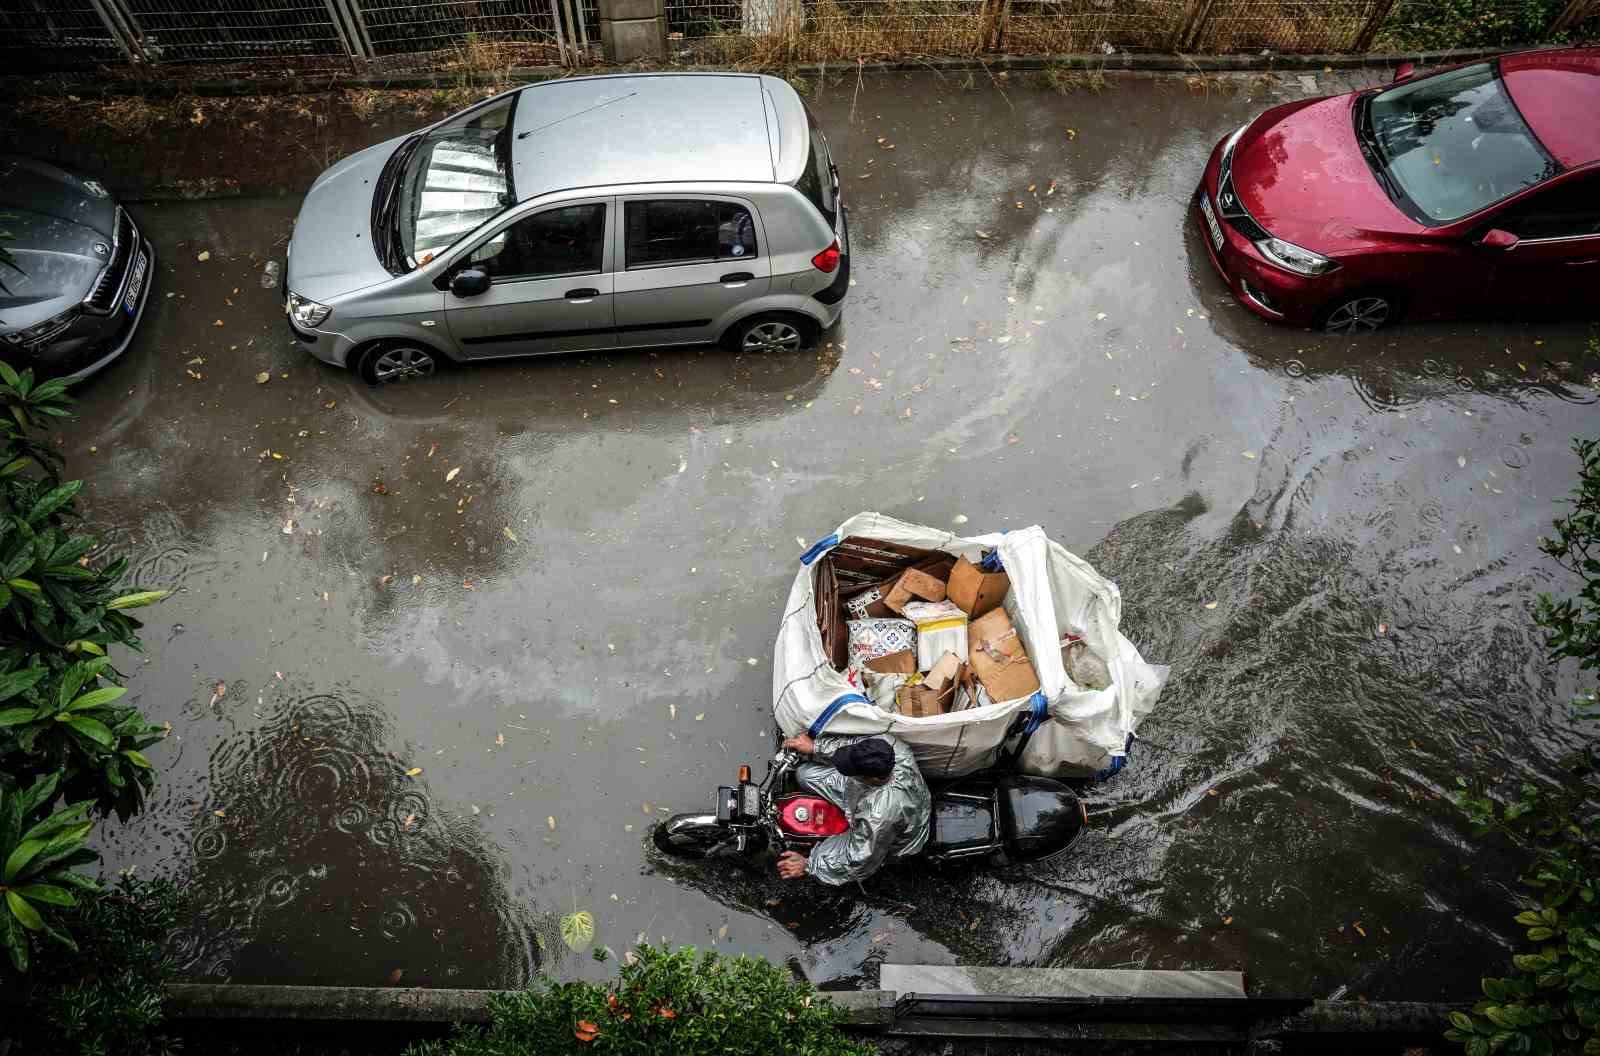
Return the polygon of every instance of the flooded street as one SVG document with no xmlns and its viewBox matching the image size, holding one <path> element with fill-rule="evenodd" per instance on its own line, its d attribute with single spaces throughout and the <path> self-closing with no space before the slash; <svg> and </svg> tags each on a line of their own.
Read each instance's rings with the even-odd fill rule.
<svg viewBox="0 0 1600 1056">
<path fill-rule="evenodd" d="M 1514 864 L 1475 843 L 1448 797 L 1456 775 L 1543 772 L 1580 742 L 1528 614 L 1539 590 L 1569 590 L 1536 544 L 1576 477 L 1570 438 L 1595 432 L 1599 364 L 1587 324 L 1424 324 L 1353 340 L 1267 326 L 1230 301 L 1191 224 L 1189 199 L 1212 144 L 1269 104 L 1309 93 L 1297 76 L 1243 90 L 1149 78 L 1067 93 L 932 73 L 809 84 L 808 100 L 834 145 L 851 211 L 854 287 L 829 347 L 798 357 L 750 358 L 707 348 L 483 366 L 379 391 L 298 351 L 262 265 L 281 259 L 298 198 L 135 205 L 160 259 L 149 315 L 130 355 L 86 386 L 62 450 L 96 528 L 135 562 L 137 583 L 180 593 L 147 613 L 146 656 L 128 661 L 132 700 L 173 735 L 149 752 L 161 777 L 146 815 L 103 830 L 107 865 L 184 876 L 198 904 L 178 943 L 186 976 L 246 982 L 516 986 L 537 973 L 608 973 L 560 944 L 559 914 L 592 910 L 597 943 L 619 953 L 644 938 L 763 954 L 830 986 L 875 985 L 879 962 L 1242 968 L 1258 993 L 1419 998 L 1470 994 L 1485 966 L 1508 956 Z M 1125 635 L 1173 674 L 1123 773 L 1092 792 L 1098 824 L 1063 861 L 944 874 L 888 870 L 861 889 L 835 891 L 662 860 L 648 841 L 653 818 L 706 804 L 713 787 L 771 750 L 771 645 L 801 551 L 860 509 L 974 533 L 1037 524 L 1121 585 Z"/>
</svg>

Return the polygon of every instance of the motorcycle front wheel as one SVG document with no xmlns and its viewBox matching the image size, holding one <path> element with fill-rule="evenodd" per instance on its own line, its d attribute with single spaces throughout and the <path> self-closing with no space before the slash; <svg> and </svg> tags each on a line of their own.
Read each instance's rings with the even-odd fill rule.
<svg viewBox="0 0 1600 1056">
<path fill-rule="evenodd" d="M 713 814 L 679 814 L 670 818 L 656 827 L 653 834 L 654 843 L 664 853 L 683 859 L 704 859 L 739 854 L 736 835 Z M 753 852 L 747 838 L 746 854 Z"/>
</svg>

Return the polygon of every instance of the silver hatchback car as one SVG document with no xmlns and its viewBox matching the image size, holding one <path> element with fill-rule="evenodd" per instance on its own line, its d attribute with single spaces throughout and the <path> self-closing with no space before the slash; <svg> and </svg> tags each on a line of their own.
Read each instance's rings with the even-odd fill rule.
<svg viewBox="0 0 1600 1056">
<path fill-rule="evenodd" d="M 429 375 L 441 359 L 460 361 L 713 342 L 751 351 L 793 351 L 808 347 L 838 319 L 849 284 L 848 238 L 838 176 L 824 137 L 796 92 L 781 78 L 738 74 L 662 74 L 578 78 L 535 84 L 500 94 L 422 131 L 360 151 L 327 169 L 309 190 L 295 224 L 285 269 L 286 309 L 295 338 L 319 360 L 356 369 L 373 384 Z"/>
</svg>

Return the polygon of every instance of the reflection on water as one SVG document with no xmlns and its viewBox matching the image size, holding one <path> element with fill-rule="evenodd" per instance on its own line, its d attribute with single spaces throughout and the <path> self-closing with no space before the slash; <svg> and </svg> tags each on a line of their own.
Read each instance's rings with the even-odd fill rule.
<svg viewBox="0 0 1600 1056">
<path fill-rule="evenodd" d="M 469 986 L 526 982 L 537 970 L 550 928 L 508 892 L 502 850 L 489 843 L 473 819 L 438 809 L 429 794 L 427 774 L 388 741 L 384 712 L 356 693 L 303 696 L 262 707 L 260 724 L 222 741 L 212 754 L 205 796 L 192 805 L 189 844 L 194 860 L 189 880 L 198 905 L 188 926 L 175 938 L 183 975 L 237 981 L 383 985 L 402 977 L 408 985 Z"/>
</svg>

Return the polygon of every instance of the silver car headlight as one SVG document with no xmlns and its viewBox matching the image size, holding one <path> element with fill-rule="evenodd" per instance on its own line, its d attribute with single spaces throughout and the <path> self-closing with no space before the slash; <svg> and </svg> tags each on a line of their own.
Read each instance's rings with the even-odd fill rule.
<svg viewBox="0 0 1600 1056">
<path fill-rule="evenodd" d="M 1307 276 L 1320 276 L 1336 270 L 1339 266 L 1335 261 L 1275 237 L 1269 237 L 1255 242 L 1255 247 L 1269 262 L 1294 273 Z"/>
<path fill-rule="evenodd" d="M 1253 122 L 1246 122 L 1233 132 L 1223 144 L 1221 157 L 1225 166 L 1231 161 L 1231 156 L 1240 138 Z"/>
<path fill-rule="evenodd" d="M 315 327 L 324 322 L 331 312 L 331 307 L 312 301 L 290 291 L 287 296 L 286 310 L 294 323 L 307 328 Z"/>
<path fill-rule="evenodd" d="M 29 349 L 36 348 L 47 344 L 64 334 L 81 315 L 81 307 L 75 306 L 55 316 L 31 327 L 13 331 L 0 335 L 9 344 Z"/>
</svg>

